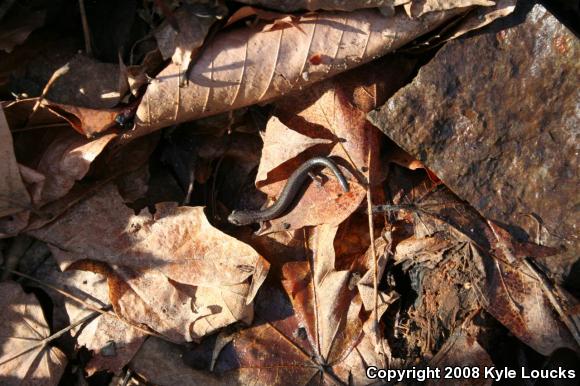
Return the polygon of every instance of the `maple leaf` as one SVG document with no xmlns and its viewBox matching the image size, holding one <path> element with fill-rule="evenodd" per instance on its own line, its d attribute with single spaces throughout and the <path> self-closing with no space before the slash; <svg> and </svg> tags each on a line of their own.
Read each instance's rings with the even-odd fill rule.
<svg viewBox="0 0 580 386">
<path fill-rule="evenodd" d="M 50 332 L 39 304 L 34 295 L 25 293 L 18 284 L 10 282 L 2 282 L 0 286 L 0 307 L 3 311 L 0 315 L 0 324 L 2 331 L 0 338 L 0 384 L 5 385 L 57 385 L 66 366 L 67 361 L 66 357 L 58 348 L 49 346 L 45 339 L 50 336 Z"/>
</svg>

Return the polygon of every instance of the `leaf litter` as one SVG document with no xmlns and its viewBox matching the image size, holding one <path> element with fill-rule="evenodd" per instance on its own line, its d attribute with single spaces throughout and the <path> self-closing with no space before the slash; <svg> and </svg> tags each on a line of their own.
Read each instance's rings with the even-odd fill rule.
<svg viewBox="0 0 580 386">
<path fill-rule="evenodd" d="M 513 12 L 513 1 L 451 1 L 299 2 L 260 0 L 207 4 L 144 2 L 130 18 L 131 33 L 114 17 L 99 24 L 117 32 L 114 62 L 103 60 L 107 55 L 98 37 L 74 43 L 82 53 L 63 50 L 66 70 L 56 60 L 49 76 L 35 77 L 39 69 L 25 60 L 24 69 L 2 83 L 0 221 L 0 261 L 8 279 L 1 283 L 3 309 L 0 348 L 0 384 L 50 384 L 87 378 L 93 384 L 109 384 L 112 374 L 134 384 L 371 384 L 366 368 L 407 369 L 416 366 L 497 366 L 512 363 L 494 350 L 494 339 L 509 339 L 545 358 L 564 348 L 578 352 L 580 334 L 576 297 L 552 277 L 549 267 L 537 265 L 559 251 L 515 236 L 509 226 L 484 218 L 471 205 L 452 193 L 430 168 L 394 144 L 367 120 L 367 113 L 384 105 L 434 55 L 413 50 L 437 45 Z M 332 174 L 316 170 L 283 215 L 260 226 L 235 227 L 226 220 L 232 209 L 260 209 L 278 200 L 293 170 L 314 156 L 330 157 L 346 177 L 351 191 L 344 193 Z M 42 14 L 42 18 L 23 17 L 13 36 L 0 35 L 0 44 L 11 56 L 35 42 L 36 28 L 54 28 L 59 19 Z M 88 33 L 100 34 L 95 21 L 99 5 L 81 11 L 78 29 L 88 16 Z M 29 235 L 37 241 L 19 245 L 17 235 Z M 49 248 L 39 256 L 36 242 Z M 26 78 L 45 80 L 40 88 Z"/>
</svg>

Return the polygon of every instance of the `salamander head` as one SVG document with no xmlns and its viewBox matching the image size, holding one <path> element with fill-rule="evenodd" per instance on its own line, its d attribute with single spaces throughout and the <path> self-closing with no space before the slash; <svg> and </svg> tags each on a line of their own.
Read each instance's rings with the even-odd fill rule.
<svg viewBox="0 0 580 386">
<path fill-rule="evenodd" d="M 241 211 L 233 210 L 229 216 L 228 217 L 228 221 L 233 224 L 239 226 L 243 225 L 247 225 L 256 222 L 256 221 L 253 215 L 245 211 Z"/>
</svg>

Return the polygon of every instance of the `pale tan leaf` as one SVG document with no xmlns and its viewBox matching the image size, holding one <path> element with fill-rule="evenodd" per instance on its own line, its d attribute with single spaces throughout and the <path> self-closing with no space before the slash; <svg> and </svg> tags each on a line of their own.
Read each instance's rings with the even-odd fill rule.
<svg viewBox="0 0 580 386">
<path fill-rule="evenodd" d="M 478 9 L 458 26 L 452 35 L 447 40 L 454 39 L 468 32 L 482 27 L 489 24 L 499 18 L 504 17 L 510 14 L 515 10 L 516 0 L 497 0 L 495 5 L 490 7 Z"/>
<path fill-rule="evenodd" d="M 251 28 L 236 29 L 220 33 L 205 49 L 192 68 L 188 84 L 180 88 L 180 67 L 171 64 L 163 70 L 149 86 L 137 111 L 135 130 L 126 135 L 126 140 L 142 135 L 165 126 L 223 112 L 274 98 L 369 61 L 395 49 L 436 27 L 458 13 L 453 11 L 430 14 L 420 20 L 409 20 L 404 14 L 386 18 L 376 11 L 362 10 L 349 13 L 323 13 L 303 16 L 290 27 L 268 31 L 257 31 Z M 318 54 L 322 59 L 321 63 L 311 64 L 308 59 L 314 54 Z"/>
<path fill-rule="evenodd" d="M 176 341 L 191 341 L 238 320 L 249 322 L 252 316 L 252 299 L 266 276 L 269 264 L 249 246 L 219 231 L 208 222 L 201 207 L 180 207 L 171 203 L 158 204 L 154 215 L 146 212 L 137 215 L 125 205 L 115 188 L 109 185 L 93 197 L 72 208 L 60 220 L 31 233 L 47 242 L 62 268 L 86 269 L 104 273 L 109 281 L 110 299 L 117 313 L 133 323 L 142 323 Z M 78 260 L 88 260 L 101 264 L 95 268 L 74 266 Z"/>
<path fill-rule="evenodd" d="M 39 304 L 34 295 L 25 293 L 18 284 L 10 282 L 2 282 L 0 286 L 0 307 L 1 311 L 0 316 L 0 384 L 8 386 L 27 385 L 49 386 L 58 384 L 66 365 L 66 356 L 57 348 L 41 344 L 44 339 L 50 336 L 50 332 Z"/>
<path fill-rule="evenodd" d="M 164 59 L 172 58 L 172 62 L 181 67 L 182 71 L 187 70 L 194 54 L 202 45 L 211 26 L 217 19 L 214 17 L 199 17 L 195 8 L 187 5 L 183 5 L 174 12 L 172 19 L 178 27 L 177 32 L 168 20 L 166 20 L 154 31 L 154 35 L 163 58 Z"/>
<path fill-rule="evenodd" d="M 375 298 L 374 283 L 374 268 L 368 270 L 358 281 L 354 280 L 351 284 L 357 286 L 363 304 L 366 311 L 374 311 L 374 302 Z M 377 266 L 378 270 L 377 277 L 379 281 L 381 280 L 387 260 L 388 254 L 388 244 L 384 238 L 375 239 L 375 251 L 377 255 Z M 379 319 L 386 310 L 389 305 L 399 298 L 399 295 L 393 291 L 388 293 L 379 290 L 378 295 L 377 304 L 378 317 Z M 370 247 L 365 254 L 366 259 L 366 263 L 369 268 L 374 266 L 372 250 Z"/>
<path fill-rule="evenodd" d="M 261 158 L 256 179 L 256 185 L 259 186 L 268 179 L 268 172 L 279 166 L 283 162 L 296 156 L 305 150 L 318 144 L 329 144 L 333 142 L 329 139 L 319 138 L 312 138 L 291 129 L 279 120 L 276 116 L 270 118 L 267 124 Z"/>
<path fill-rule="evenodd" d="M 19 167 L 15 157 L 13 146 L 12 135 L 4 114 L 3 108 L 0 106 L 0 217 L 6 216 L 12 214 L 22 211 L 30 206 L 30 197 L 23 182 L 19 171 Z"/>
<path fill-rule="evenodd" d="M 67 130 L 60 133 L 50 144 L 46 149 L 39 162 L 36 170 L 45 176 L 44 187 L 40 204 L 45 204 L 56 200 L 67 194 L 72 188 L 76 182 L 84 177 L 88 171 L 91 164 L 107 145 L 110 141 L 116 137 L 116 134 L 109 134 L 93 140 L 86 138 L 71 130 Z"/>
</svg>

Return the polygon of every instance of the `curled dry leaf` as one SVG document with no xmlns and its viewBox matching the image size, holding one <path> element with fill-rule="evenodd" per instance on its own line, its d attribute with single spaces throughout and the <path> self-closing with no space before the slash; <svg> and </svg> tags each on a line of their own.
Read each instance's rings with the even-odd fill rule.
<svg viewBox="0 0 580 386">
<path fill-rule="evenodd" d="M 58 384 L 66 366 L 66 356 L 57 348 L 42 343 L 44 339 L 50 336 L 50 331 L 47 325 L 41 308 L 33 294 L 25 294 L 18 284 L 10 282 L 2 282 L 0 286 L 0 310 L 0 324 L 2 332 L 0 339 L 0 383 L 7 386 L 28 385 L 49 386 Z"/>
<path fill-rule="evenodd" d="M 97 134 L 101 133 L 118 125 L 117 117 L 125 112 L 128 108 L 121 107 L 106 109 L 97 109 L 61 104 L 50 101 L 45 101 L 47 108 L 57 115 L 65 120 L 78 132 L 88 137 L 93 137 Z"/>
<path fill-rule="evenodd" d="M 212 227 L 207 220 L 202 208 L 178 207 L 174 204 L 158 204 L 154 215 L 147 213 L 136 215 L 125 205 L 114 187 L 108 186 L 97 194 L 68 211 L 60 220 L 31 233 L 48 243 L 61 268 L 71 267 L 105 273 L 108 278 L 112 304 L 119 315 L 134 323 L 144 324 L 176 341 L 192 341 L 238 320 L 250 321 L 252 316 L 252 301 L 269 268 L 268 263 L 250 247 Z M 72 264 L 81 260 L 94 261 L 94 266 Z"/>
<path fill-rule="evenodd" d="M 430 14 L 420 20 L 408 20 L 406 16 L 400 14 L 393 17 L 384 17 L 378 11 L 363 10 L 349 13 L 321 13 L 317 15 L 305 15 L 295 22 L 292 27 L 267 31 L 257 31 L 251 28 L 235 29 L 218 34 L 208 45 L 191 69 L 188 85 L 180 87 L 180 67 L 170 63 L 150 84 L 137 111 L 134 131 L 126 135 L 127 140 L 150 132 L 165 126 L 227 111 L 274 98 L 369 61 L 393 50 L 436 27 L 458 13 L 453 11 Z M 323 59 L 322 64 L 312 65 L 308 59 L 314 54 L 320 54 Z"/>
<path fill-rule="evenodd" d="M 4 114 L 3 108 L 0 106 L 0 202 L 0 217 L 14 214 L 30 207 L 31 199 L 20 174 L 18 164 L 15 157 L 13 146 L 12 135 Z"/>
<path fill-rule="evenodd" d="M 90 140 L 79 135 L 71 130 L 66 130 L 60 132 L 48 146 L 45 150 L 41 157 L 36 170 L 44 175 L 45 179 L 40 202 L 34 204 L 40 206 L 58 199 L 65 196 L 73 187 L 75 183 L 83 178 L 89 170 L 91 164 L 116 135 L 112 134 L 105 135 L 97 139 Z"/>
<path fill-rule="evenodd" d="M 515 10 L 516 0 L 497 0 L 495 5 L 483 8 L 478 8 L 467 18 L 461 22 L 453 32 L 446 40 L 454 39 L 470 31 L 481 28 L 489 24 L 499 18 L 504 17 L 510 14 Z"/>
<path fill-rule="evenodd" d="M 250 6 L 245 6 L 240 8 L 229 17 L 224 27 L 224 28 L 237 22 L 251 17 L 255 17 L 256 21 L 260 20 L 267 21 L 279 20 L 289 18 L 293 21 L 294 15 L 280 13 L 276 12 L 268 11 Z"/>
</svg>

